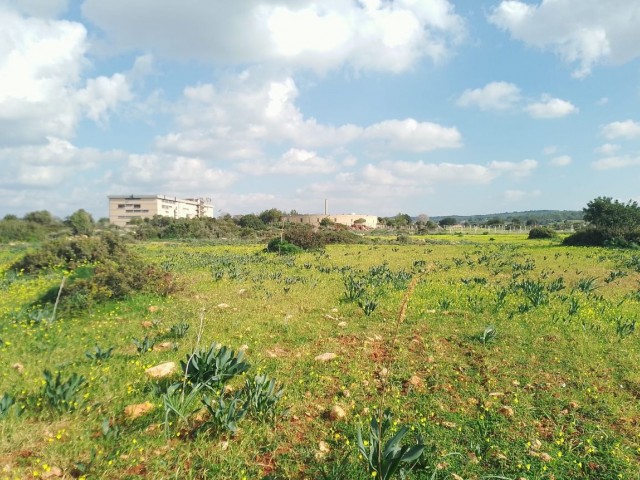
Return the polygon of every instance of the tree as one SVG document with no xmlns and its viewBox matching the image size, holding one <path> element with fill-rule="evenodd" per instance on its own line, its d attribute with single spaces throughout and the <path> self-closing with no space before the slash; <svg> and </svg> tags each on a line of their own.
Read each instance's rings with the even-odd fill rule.
<svg viewBox="0 0 640 480">
<path fill-rule="evenodd" d="M 444 228 L 448 226 L 452 226 L 458 224 L 457 220 L 453 217 L 445 217 L 439 221 L 439 225 Z"/>
<path fill-rule="evenodd" d="M 614 245 L 623 247 L 635 245 L 640 243 L 640 208 L 636 201 L 629 201 L 625 204 L 609 197 L 599 197 L 589 202 L 583 210 L 585 221 L 589 222 L 589 227 L 565 238 L 563 243 L 570 245 L 591 245 L 595 246 L 608 245 Z"/>
<path fill-rule="evenodd" d="M 271 208 L 262 212 L 258 215 L 261 221 L 265 224 L 270 224 L 280 222 L 282 218 L 283 214 L 281 211 L 275 208 Z"/>
<path fill-rule="evenodd" d="M 584 219 L 596 228 L 600 230 L 614 238 L 621 236 L 640 228 L 640 208 L 636 201 L 630 201 L 625 204 L 609 197 L 599 197 L 589 202 L 583 210 L 584 214 Z"/>
<path fill-rule="evenodd" d="M 55 221 L 55 220 L 49 211 L 45 210 L 36 211 L 30 212 L 24 215 L 23 220 L 28 221 L 40 224 L 46 226 L 52 225 Z"/>
<path fill-rule="evenodd" d="M 90 235 L 93 230 L 94 226 L 94 221 L 91 215 L 83 209 L 79 209 L 67 218 L 65 222 L 72 230 L 73 235 Z"/>
<path fill-rule="evenodd" d="M 262 229 L 266 226 L 262 219 L 254 214 L 248 214 L 241 217 L 239 221 L 239 225 L 244 228 L 248 228 L 256 230 Z"/>
</svg>

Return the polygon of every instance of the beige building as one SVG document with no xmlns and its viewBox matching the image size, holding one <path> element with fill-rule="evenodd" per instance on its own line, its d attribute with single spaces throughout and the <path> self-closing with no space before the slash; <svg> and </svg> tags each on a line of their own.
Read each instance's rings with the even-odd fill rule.
<svg viewBox="0 0 640 480">
<path fill-rule="evenodd" d="M 323 219 L 327 218 L 332 222 L 345 225 L 349 227 L 353 227 L 362 226 L 373 229 L 377 228 L 378 216 L 351 214 L 309 214 L 307 215 L 287 215 L 283 217 L 283 221 L 294 223 L 309 224 L 315 227 L 318 227 Z"/>
<path fill-rule="evenodd" d="M 126 226 L 133 218 L 150 218 L 157 215 L 168 217 L 179 218 L 214 217 L 214 208 L 209 199 L 182 199 L 161 195 L 133 195 L 125 196 L 109 195 L 109 223 L 122 227 Z"/>
</svg>

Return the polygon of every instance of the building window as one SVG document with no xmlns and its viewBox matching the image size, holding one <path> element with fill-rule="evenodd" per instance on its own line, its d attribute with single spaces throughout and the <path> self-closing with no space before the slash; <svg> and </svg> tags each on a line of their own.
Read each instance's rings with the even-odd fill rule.
<svg viewBox="0 0 640 480">
<path fill-rule="evenodd" d="M 125 208 L 125 204 L 118 204 L 118 208 Z"/>
<path fill-rule="evenodd" d="M 133 207 L 134 208 L 138 209 L 142 207 L 141 206 L 140 204 L 134 204 Z"/>
</svg>

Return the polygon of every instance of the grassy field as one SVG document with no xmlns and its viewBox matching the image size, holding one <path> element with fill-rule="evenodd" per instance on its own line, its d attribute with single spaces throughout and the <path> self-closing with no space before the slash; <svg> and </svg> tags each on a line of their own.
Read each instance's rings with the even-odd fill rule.
<svg viewBox="0 0 640 480">
<path fill-rule="evenodd" d="M 178 243 L 149 243 L 134 246 L 145 258 L 177 276 L 181 290 L 169 297 L 141 296 L 58 317 L 52 322 L 28 308 L 44 291 L 61 283 L 62 272 L 31 276 L 6 271 L 25 251 L 22 246 L 0 247 L 0 366 L 0 396 L 15 398 L 15 405 L 0 404 L 0 479 L 75 477 L 95 478 L 362 479 L 373 477 L 356 446 L 356 431 L 360 424 L 366 430 L 372 415 L 382 406 L 393 411 L 393 429 L 409 425 L 408 444 L 421 438 L 427 448 L 409 478 L 640 479 L 640 342 L 634 325 L 640 311 L 640 255 L 619 250 L 567 248 L 550 241 L 529 241 L 520 235 L 413 237 L 411 244 L 331 246 L 324 251 L 283 257 L 262 253 L 263 246 L 220 246 Z M 144 370 L 161 362 L 185 360 L 196 347 L 206 348 L 214 341 L 245 352 L 251 370 L 229 381 L 230 390 L 240 391 L 246 378 L 265 373 L 285 388 L 276 417 L 251 415 L 239 422 L 236 434 L 204 427 L 208 416 L 200 411 L 184 417 L 167 415 L 163 398 L 168 383 L 149 379 Z M 60 372 L 62 381 L 75 373 L 86 378 L 69 408 L 55 408 L 44 395 L 44 369 Z M 125 413 L 126 406 L 148 402 L 154 409 L 136 419 Z M 417 280 L 401 322 L 398 313 L 410 281 Z M 102 352 L 113 346 L 111 357 L 100 360 L 88 358 L 97 345 Z M 153 348 L 136 349 L 145 337 L 156 340 Z M 331 409 L 339 406 L 346 417 L 332 420 Z M 335 353 L 331 361 L 315 360 L 323 353 Z M 183 337 L 175 333 L 184 322 L 189 325 Z"/>
</svg>

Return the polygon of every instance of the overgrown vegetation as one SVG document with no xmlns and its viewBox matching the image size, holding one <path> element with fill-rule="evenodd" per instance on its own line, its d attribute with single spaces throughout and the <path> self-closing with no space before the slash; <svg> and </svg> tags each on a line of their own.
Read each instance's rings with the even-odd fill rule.
<svg viewBox="0 0 640 480">
<path fill-rule="evenodd" d="M 388 478 L 572 478 L 634 478 L 638 471 L 639 361 L 637 318 L 640 307 L 640 259 L 634 250 L 568 248 L 553 242 L 528 242 L 525 235 L 478 235 L 399 244 L 334 245 L 284 256 L 263 253 L 264 244 L 149 243 L 126 246 L 126 250 L 154 268 L 177 277 L 184 288 L 168 298 L 146 290 L 52 318 L 52 305 L 32 306 L 48 289 L 60 290 L 62 266 L 47 267 L 28 274 L 10 269 L 25 251 L 11 247 L 0 248 L 4 277 L 0 287 L 0 362 L 8 366 L 0 381 L 0 458 L 8 478 L 42 478 L 59 468 L 62 477 L 113 478 L 320 478 L 343 479 Z M 152 378 L 147 370 L 173 360 L 175 369 L 167 378 Z M 70 271 L 90 275 L 97 265 L 81 260 Z M 44 384 L 59 399 L 57 408 L 44 397 Z M 402 323 L 394 322 L 399 304 L 404 305 Z M 377 307 L 365 312 L 363 299 L 374 300 Z M 410 284 L 414 286 L 410 302 L 403 302 Z"/>
<path fill-rule="evenodd" d="M 579 231 L 563 240 L 566 245 L 579 246 L 609 246 L 627 248 L 637 248 L 640 243 L 640 206 L 634 201 L 623 203 L 610 197 L 598 197 L 588 203 L 584 210 L 584 218 L 590 225 L 585 230 Z"/>
<path fill-rule="evenodd" d="M 124 299 L 136 293 L 146 292 L 166 295 L 175 291 L 176 285 L 173 276 L 157 267 L 148 264 L 139 256 L 132 252 L 121 238 L 109 233 L 94 237 L 76 237 L 56 239 L 44 243 L 36 249 L 27 253 L 10 267 L 12 271 L 34 275 L 59 272 L 64 284 L 54 286 L 39 299 L 39 304 L 53 304 L 61 301 L 62 308 L 73 309 L 86 308 L 105 301 Z"/>
</svg>

